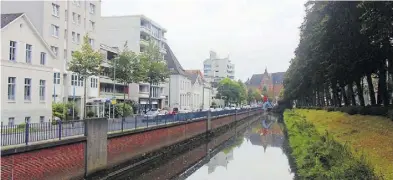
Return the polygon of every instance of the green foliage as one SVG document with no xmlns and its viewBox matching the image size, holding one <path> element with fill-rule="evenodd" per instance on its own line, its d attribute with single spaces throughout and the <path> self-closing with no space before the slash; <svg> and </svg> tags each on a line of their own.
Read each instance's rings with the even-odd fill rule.
<svg viewBox="0 0 393 180">
<path fill-rule="evenodd" d="M 91 46 L 89 42 L 89 37 L 87 33 L 83 38 L 83 43 L 80 50 L 76 51 L 72 54 L 72 59 L 69 63 L 68 66 L 68 70 L 73 72 L 79 75 L 82 80 L 83 78 L 84 82 L 84 104 L 86 104 L 87 93 L 87 85 L 86 81 L 89 76 L 97 76 L 100 74 L 101 70 L 101 64 L 103 60 L 103 57 L 100 51 L 95 51 Z M 86 106 L 84 106 L 85 108 L 84 112 L 83 117 L 86 117 Z"/>
<path fill-rule="evenodd" d="M 83 38 L 83 43 L 80 50 L 76 51 L 72 54 L 72 59 L 69 63 L 68 66 L 68 70 L 76 73 L 82 77 L 83 78 L 87 78 L 87 77 L 100 74 L 100 66 L 103 59 L 103 58 L 102 54 L 98 51 L 93 50 L 90 44 L 89 43 L 89 37 L 90 36 L 86 35 Z"/>
<path fill-rule="evenodd" d="M 118 103 L 115 107 L 115 117 L 126 117 L 133 114 L 133 110 L 131 106 L 132 105 L 130 105 L 126 103 Z"/>
<path fill-rule="evenodd" d="M 228 78 L 224 78 L 226 79 L 221 80 L 218 85 L 217 90 L 216 98 L 219 99 L 223 99 L 225 100 L 225 104 L 226 106 L 230 103 L 234 103 L 239 104 L 246 99 L 246 88 L 243 83 L 240 83 L 236 81 L 234 81 Z"/>
<path fill-rule="evenodd" d="M 310 106 L 341 106 L 342 104 L 355 106 L 358 105 L 364 106 L 364 101 L 363 92 L 368 92 L 372 105 L 377 104 L 382 104 L 387 107 L 390 97 L 387 92 L 388 88 L 386 81 L 393 81 L 387 77 L 386 74 L 393 74 L 392 44 L 391 39 L 393 36 L 393 2 L 378 2 L 372 1 L 368 2 L 354 1 L 349 2 L 337 1 L 308 1 L 306 4 L 306 16 L 300 28 L 300 41 L 298 46 L 295 51 L 295 56 L 290 62 L 290 66 L 286 73 L 284 80 L 284 98 L 290 100 L 297 100 L 297 105 Z M 374 86 L 372 76 L 378 78 L 378 97 L 376 101 L 374 94 Z M 353 114 L 352 107 L 347 110 Z M 358 96 L 359 102 L 356 102 L 355 96 Z M 367 84 L 363 83 L 367 78 Z"/>
<path fill-rule="evenodd" d="M 145 78 L 146 74 L 146 67 L 144 67 L 144 64 L 140 62 L 140 57 L 136 54 L 128 49 L 127 42 L 126 42 L 122 51 L 113 60 L 109 61 L 109 63 L 111 67 L 109 69 L 110 73 L 110 77 L 116 81 L 121 83 L 126 84 L 141 82 Z"/>
<path fill-rule="evenodd" d="M 284 114 L 284 118 L 288 131 L 289 143 L 293 151 L 292 154 L 296 160 L 297 172 L 297 176 L 301 179 L 346 179 L 350 180 L 355 179 L 379 179 L 375 175 L 372 168 L 366 163 L 364 159 L 359 160 L 353 157 L 351 153 L 346 146 L 344 146 L 333 140 L 333 138 L 327 133 L 322 136 L 317 132 L 314 126 L 299 115 L 292 111 L 288 110 Z"/>
<path fill-rule="evenodd" d="M 143 80 L 150 83 L 151 84 L 156 84 L 165 82 L 169 77 L 170 73 L 164 60 L 163 59 L 162 55 L 159 50 L 158 46 L 156 45 L 151 41 L 145 52 L 142 53 L 140 60 L 146 71 L 145 76 Z"/>
<path fill-rule="evenodd" d="M 95 113 L 92 111 L 88 111 L 86 115 L 88 118 L 91 118 L 95 116 Z"/>
<path fill-rule="evenodd" d="M 70 120 L 73 118 L 72 115 L 72 111 L 73 107 L 75 107 L 75 114 L 74 112 L 75 118 L 78 116 L 78 112 L 77 108 L 73 102 L 69 102 L 67 103 L 52 103 L 52 118 L 54 121 L 54 117 L 57 117 L 64 121 L 65 120 Z M 71 111 L 69 114 L 68 109 L 70 109 Z"/>
</svg>

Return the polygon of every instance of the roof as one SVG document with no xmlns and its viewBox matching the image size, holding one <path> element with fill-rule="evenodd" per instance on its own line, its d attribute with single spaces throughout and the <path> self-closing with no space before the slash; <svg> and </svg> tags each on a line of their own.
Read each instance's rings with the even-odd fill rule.
<svg viewBox="0 0 393 180">
<path fill-rule="evenodd" d="M 164 43 L 165 48 L 167 51 L 167 52 L 164 57 L 164 59 L 166 62 L 168 68 L 172 74 L 178 74 L 182 75 L 187 76 L 187 74 L 184 70 L 184 69 L 179 62 L 171 49 L 167 43 Z"/>
<path fill-rule="evenodd" d="M 53 53 L 53 52 L 50 47 L 40 34 L 28 17 L 23 13 L 14 13 L 12 14 L 1 14 L 1 29 L 5 28 L 5 27 L 21 17 L 23 17 L 34 33 L 40 40 L 47 49 L 50 55 L 55 59 L 58 57 Z"/>
<path fill-rule="evenodd" d="M 262 80 L 263 76 L 263 74 L 253 74 L 247 85 L 255 86 L 259 86 Z"/>
<path fill-rule="evenodd" d="M 247 85 L 250 86 L 259 86 L 262 81 L 262 80 L 266 73 L 266 70 L 264 74 L 253 74 L 251 78 L 251 79 L 248 80 Z M 272 73 L 269 75 L 272 79 L 273 84 L 282 84 L 283 79 L 284 79 L 285 72 L 275 72 L 277 73 Z"/>
<path fill-rule="evenodd" d="M 24 13 L 13 13 L 11 14 L 1 14 L 1 28 L 5 27 L 7 25 L 22 15 Z"/>
<path fill-rule="evenodd" d="M 191 80 L 192 84 L 194 84 L 198 78 L 199 75 L 200 79 L 199 83 L 203 83 L 204 79 L 203 80 L 203 76 L 200 70 L 185 70 L 185 71 L 188 75 L 188 76 Z"/>
<path fill-rule="evenodd" d="M 275 72 L 277 73 L 272 73 L 271 77 L 272 76 L 273 85 L 274 84 L 282 84 L 285 74 L 285 72 Z"/>
</svg>

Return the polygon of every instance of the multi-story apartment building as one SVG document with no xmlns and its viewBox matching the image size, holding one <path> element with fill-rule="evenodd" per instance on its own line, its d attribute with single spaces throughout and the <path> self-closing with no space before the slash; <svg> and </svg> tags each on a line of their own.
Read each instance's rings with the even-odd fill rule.
<svg viewBox="0 0 393 180">
<path fill-rule="evenodd" d="M 204 75 L 205 79 L 209 82 L 218 82 L 223 79 L 226 78 L 234 79 L 235 70 L 235 66 L 228 57 L 224 58 L 219 58 L 216 53 L 217 52 L 210 51 L 210 57 L 204 61 Z"/>
<path fill-rule="evenodd" d="M 54 84 L 53 91 L 53 102 L 64 102 L 76 98 L 77 104 L 80 108 L 80 113 L 83 113 L 82 97 L 84 97 L 83 82 L 78 76 L 71 72 L 67 72 L 67 64 L 72 58 L 71 53 L 79 49 L 83 41 L 83 37 L 87 34 L 90 36 L 89 41 L 93 48 L 97 51 L 100 47 L 98 36 L 99 24 L 101 11 L 101 1 L 87 1 L 74 0 L 70 1 L 1 1 L 1 9 L 2 13 L 25 13 L 29 18 L 34 26 L 36 27 L 37 31 L 49 45 L 56 56 L 57 61 L 54 64 L 53 80 Z M 98 97 L 99 93 L 98 86 L 87 86 L 87 98 Z M 94 84 L 98 79 L 98 77 L 90 77 L 86 85 Z"/>
<path fill-rule="evenodd" d="M 100 95 L 101 98 L 112 99 L 115 97 L 117 101 L 118 100 L 122 101 L 124 98 L 124 93 L 128 101 L 129 97 L 128 85 L 124 85 L 124 84 L 117 81 L 114 82 L 112 76 L 116 77 L 116 72 L 109 69 L 110 67 L 109 62 L 113 60 L 118 54 L 119 53 L 119 49 L 115 47 L 110 47 L 106 45 L 102 44 L 100 46 L 100 50 L 103 55 L 104 59 L 102 65 L 102 69 L 99 81 Z M 109 74 L 112 73 L 114 74 Z"/>
<path fill-rule="evenodd" d="M 37 30 L 26 15 L 22 13 L 14 14 L 1 14 L 1 61 L 0 65 L 1 69 L 1 106 L 0 111 L 2 124 L 7 125 L 13 125 L 28 122 L 35 123 L 47 121 L 52 118 L 52 108 L 51 90 L 53 87 L 53 65 L 58 61 L 48 45 L 39 34 Z"/>
<path fill-rule="evenodd" d="M 115 47 L 123 48 L 125 43 L 127 42 L 128 49 L 137 53 L 143 52 L 148 45 L 149 41 L 154 42 L 159 47 L 160 51 L 164 57 L 167 52 L 165 48 L 165 44 L 166 40 L 164 36 L 166 29 L 165 29 L 150 19 L 142 15 L 133 15 L 129 16 L 118 16 L 102 17 L 100 28 L 101 38 L 103 43 Z M 149 106 L 149 96 L 150 84 L 142 82 L 140 83 L 134 83 L 129 85 L 129 95 L 130 99 L 138 102 L 140 106 L 140 111 L 145 111 Z M 163 94 L 165 83 L 161 84 L 155 84 L 152 88 L 152 108 L 164 108 L 165 95 Z M 109 36 L 106 34 L 115 34 L 115 36 Z"/>
</svg>

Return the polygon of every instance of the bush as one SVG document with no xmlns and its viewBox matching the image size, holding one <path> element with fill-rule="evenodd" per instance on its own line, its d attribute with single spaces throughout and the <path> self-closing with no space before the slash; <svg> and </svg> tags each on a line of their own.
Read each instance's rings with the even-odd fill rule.
<svg viewBox="0 0 393 180">
<path fill-rule="evenodd" d="M 132 108 L 129 104 L 125 103 L 118 103 L 115 107 L 115 117 L 122 117 L 123 115 L 123 105 L 124 107 L 125 112 L 124 110 L 125 113 L 124 114 L 125 118 L 126 117 L 133 114 L 133 112 Z"/>
<path fill-rule="evenodd" d="M 86 115 L 88 118 L 91 118 L 95 116 L 95 113 L 92 111 L 88 111 Z"/>
<path fill-rule="evenodd" d="M 20 124 L 18 124 L 17 127 L 17 129 L 25 129 L 26 128 L 26 124 L 24 123 Z"/>
<path fill-rule="evenodd" d="M 392 109 L 388 111 L 388 118 L 392 120 L 393 122 L 393 109 Z"/>
</svg>

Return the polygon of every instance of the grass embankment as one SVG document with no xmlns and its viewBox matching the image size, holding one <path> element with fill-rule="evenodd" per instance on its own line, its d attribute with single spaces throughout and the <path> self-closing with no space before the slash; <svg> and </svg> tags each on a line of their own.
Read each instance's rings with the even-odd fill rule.
<svg viewBox="0 0 393 180">
<path fill-rule="evenodd" d="M 378 179 L 374 174 L 373 170 L 362 160 L 353 157 L 348 149 L 348 148 L 333 140 L 333 139 L 330 135 L 326 134 L 321 135 L 311 123 L 307 121 L 300 115 L 293 111 L 287 110 L 284 114 L 284 119 L 288 132 L 289 144 L 292 150 L 292 156 L 296 159 L 297 177 L 299 179 L 338 179 L 343 180 L 362 179 L 367 180 L 374 179 Z"/>
<path fill-rule="evenodd" d="M 345 144 L 350 147 L 351 152 L 358 158 L 364 155 L 366 160 L 372 165 L 377 174 L 383 175 L 384 179 L 393 179 L 393 122 L 388 118 L 376 116 L 350 115 L 340 112 L 329 112 L 322 110 L 306 110 L 303 109 L 299 110 L 294 111 L 302 116 L 303 116 L 316 127 L 317 131 L 321 134 L 327 131 L 331 134 L 336 141 L 342 144 Z"/>
</svg>

